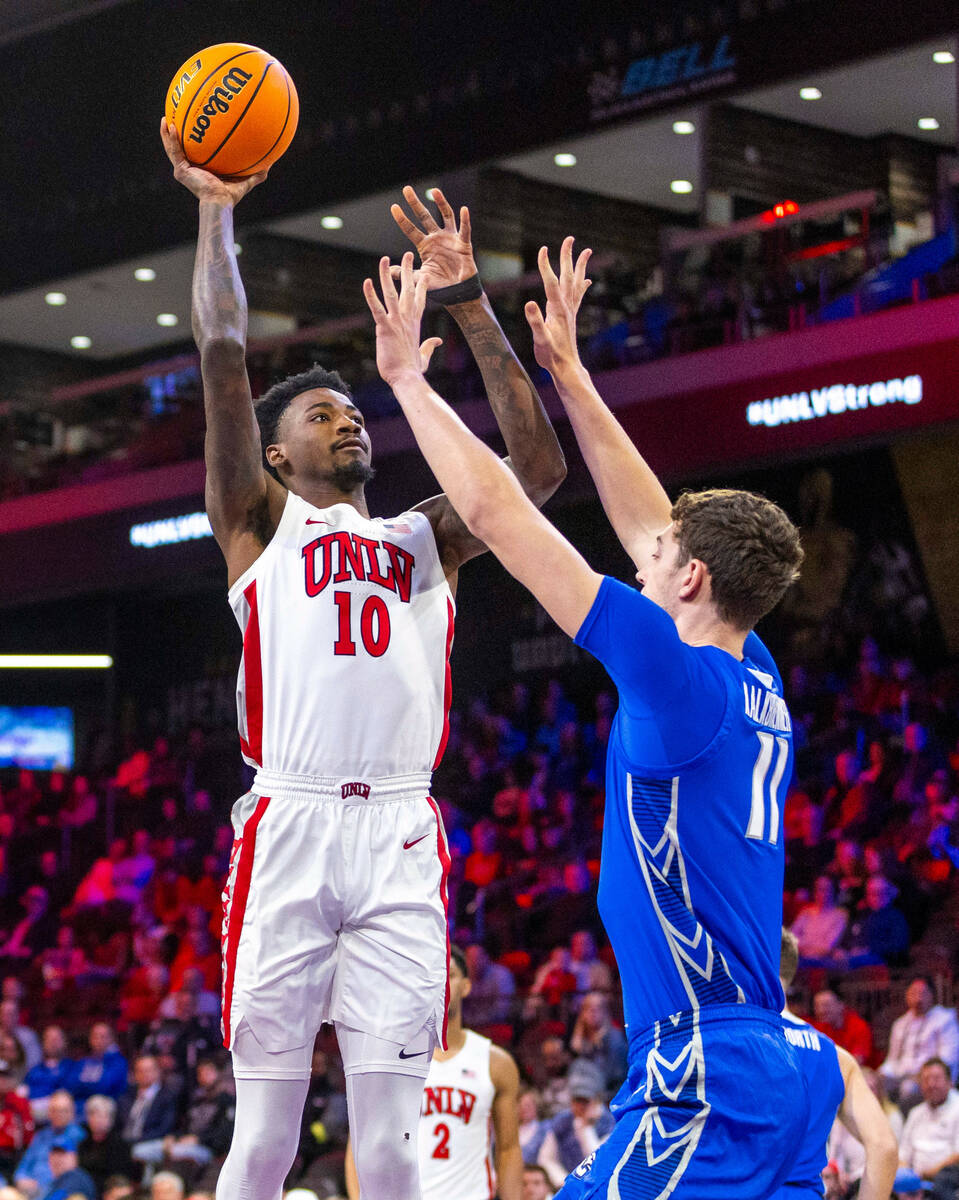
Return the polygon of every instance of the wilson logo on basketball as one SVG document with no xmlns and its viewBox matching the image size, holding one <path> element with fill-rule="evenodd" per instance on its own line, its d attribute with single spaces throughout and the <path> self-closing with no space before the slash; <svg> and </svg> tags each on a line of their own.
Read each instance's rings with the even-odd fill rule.
<svg viewBox="0 0 959 1200">
<path fill-rule="evenodd" d="M 205 135 L 211 124 L 211 118 L 217 113 L 228 113 L 230 104 L 252 78 L 251 74 L 238 67 L 234 68 L 224 75 L 219 85 L 213 89 L 207 102 L 200 110 L 188 139 L 199 144 L 203 141 Z"/>
</svg>

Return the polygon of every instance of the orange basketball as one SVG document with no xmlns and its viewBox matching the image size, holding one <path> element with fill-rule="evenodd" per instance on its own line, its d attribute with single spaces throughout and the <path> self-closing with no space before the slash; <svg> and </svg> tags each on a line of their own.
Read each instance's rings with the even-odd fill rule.
<svg viewBox="0 0 959 1200">
<path fill-rule="evenodd" d="M 296 88 L 282 64 L 261 49 L 240 43 L 222 43 L 207 48 L 190 57 L 174 76 L 167 94 L 165 112 L 167 121 L 175 125 L 189 162 L 222 176 L 248 176 L 268 168 L 287 150 L 297 126 L 299 110 Z"/>
</svg>

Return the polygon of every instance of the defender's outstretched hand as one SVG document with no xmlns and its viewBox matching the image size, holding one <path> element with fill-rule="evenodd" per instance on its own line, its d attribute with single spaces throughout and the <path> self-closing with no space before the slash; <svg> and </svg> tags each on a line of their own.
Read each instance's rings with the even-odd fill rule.
<svg viewBox="0 0 959 1200">
<path fill-rule="evenodd" d="M 376 331 L 376 359 L 379 372 L 384 381 L 392 387 L 398 378 L 409 375 L 423 375 L 433 353 L 443 340 L 437 337 L 429 338 L 421 345 L 419 340 L 421 320 L 426 301 L 427 279 L 422 273 L 414 280 L 413 253 L 408 251 L 403 257 L 399 272 L 400 285 L 398 293 L 392 274 L 388 256 L 380 259 L 379 276 L 383 300 L 378 297 L 373 281 L 367 277 L 363 285 L 364 294 L 374 319 Z"/>
<path fill-rule="evenodd" d="M 432 188 L 432 196 L 443 222 L 442 228 L 410 185 L 403 188 L 403 196 L 419 223 L 415 224 L 407 215 L 399 204 L 393 204 L 390 211 L 396 223 L 417 249 L 421 264 L 413 279 L 424 277 L 429 290 L 455 285 L 478 274 L 471 244 L 471 230 L 469 212 L 465 206 L 461 207 L 458 227 L 453 209 L 439 188 Z M 397 275 L 398 269 L 393 268 L 393 274 Z"/>
<path fill-rule="evenodd" d="M 576 317 L 582 300 L 592 281 L 585 278 L 586 267 L 592 251 L 584 248 L 574 265 L 573 256 L 574 238 L 570 236 L 563 240 L 560 255 L 560 274 L 558 279 L 550 263 L 547 247 L 540 247 L 538 263 L 546 294 L 545 319 L 538 305 L 532 301 L 527 303 L 524 310 L 533 335 L 536 362 L 555 376 L 564 370 L 575 369 L 581 365 L 576 340 Z"/>
<path fill-rule="evenodd" d="M 200 200 L 233 206 L 253 188 L 266 179 L 267 171 L 261 172 L 248 177 L 236 179 L 225 179 L 190 163 L 184 152 L 176 129 L 163 118 L 160 128 L 162 142 L 168 157 L 173 165 L 175 178 Z"/>
</svg>

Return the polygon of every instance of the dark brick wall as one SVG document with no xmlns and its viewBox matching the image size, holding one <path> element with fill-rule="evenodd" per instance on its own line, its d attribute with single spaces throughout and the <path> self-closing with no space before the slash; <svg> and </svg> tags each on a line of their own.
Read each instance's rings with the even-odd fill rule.
<svg viewBox="0 0 959 1200">
<path fill-rule="evenodd" d="M 84 380 L 103 373 L 102 365 L 86 362 L 77 358 L 0 343 L 0 416 L 12 408 L 43 409 L 48 406 L 49 393 L 54 387 Z"/>
<path fill-rule="evenodd" d="M 732 105 L 716 105 L 710 110 L 705 153 L 705 187 L 751 199 L 765 207 L 788 197 L 801 204 L 872 187 L 887 195 L 895 219 L 912 220 L 918 211 L 933 208 L 936 185 L 936 161 L 940 148 L 921 141 L 891 134 L 873 138 L 862 138 L 771 116 Z"/>
<path fill-rule="evenodd" d="M 728 105 L 716 105 L 709 112 L 705 156 L 705 188 L 747 197 L 766 207 L 787 198 L 802 204 L 867 188 L 885 189 L 885 180 L 881 157 L 874 142 Z"/>
<path fill-rule="evenodd" d="M 573 234 L 579 246 L 591 246 L 595 254 L 608 253 L 621 254 L 645 273 L 651 270 L 660 260 L 660 232 L 664 225 L 685 223 L 675 213 L 607 197 L 548 184 L 517 174 L 491 168 L 481 172 L 475 218 L 475 243 L 483 250 L 521 255 L 528 269 L 535 268 L 535 253 L 542 243 L 556 249 L 566 235 Z"/>
</svg>

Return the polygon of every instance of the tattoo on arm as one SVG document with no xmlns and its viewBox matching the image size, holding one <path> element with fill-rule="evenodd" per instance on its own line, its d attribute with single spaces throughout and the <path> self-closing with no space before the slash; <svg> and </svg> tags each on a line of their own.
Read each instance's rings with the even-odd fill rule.
<svg viewBox="0 0 959 1200">
<path fill-rule="evenodd" d="M 512 468 L 526 491 L 537 503 L 544 503 L 565 475 L 565 463 L 559 444 L 536 389 L 508 341 L 485 297 L 450 307 L 449 311 L 460 327 L 479 367 L 490 403 L 506 444 Z"/>
<path fill-rule="evenodd" d="M 194 272 L 192 313 L 194 337 L 201 350 L 206 342 L 219 338 L 228 338 L 245 344 L 247 325 L 247 302 L 234 250 L 232 208 L 210 204 L 200 207 L 200 223 Z"/>
</svg>

